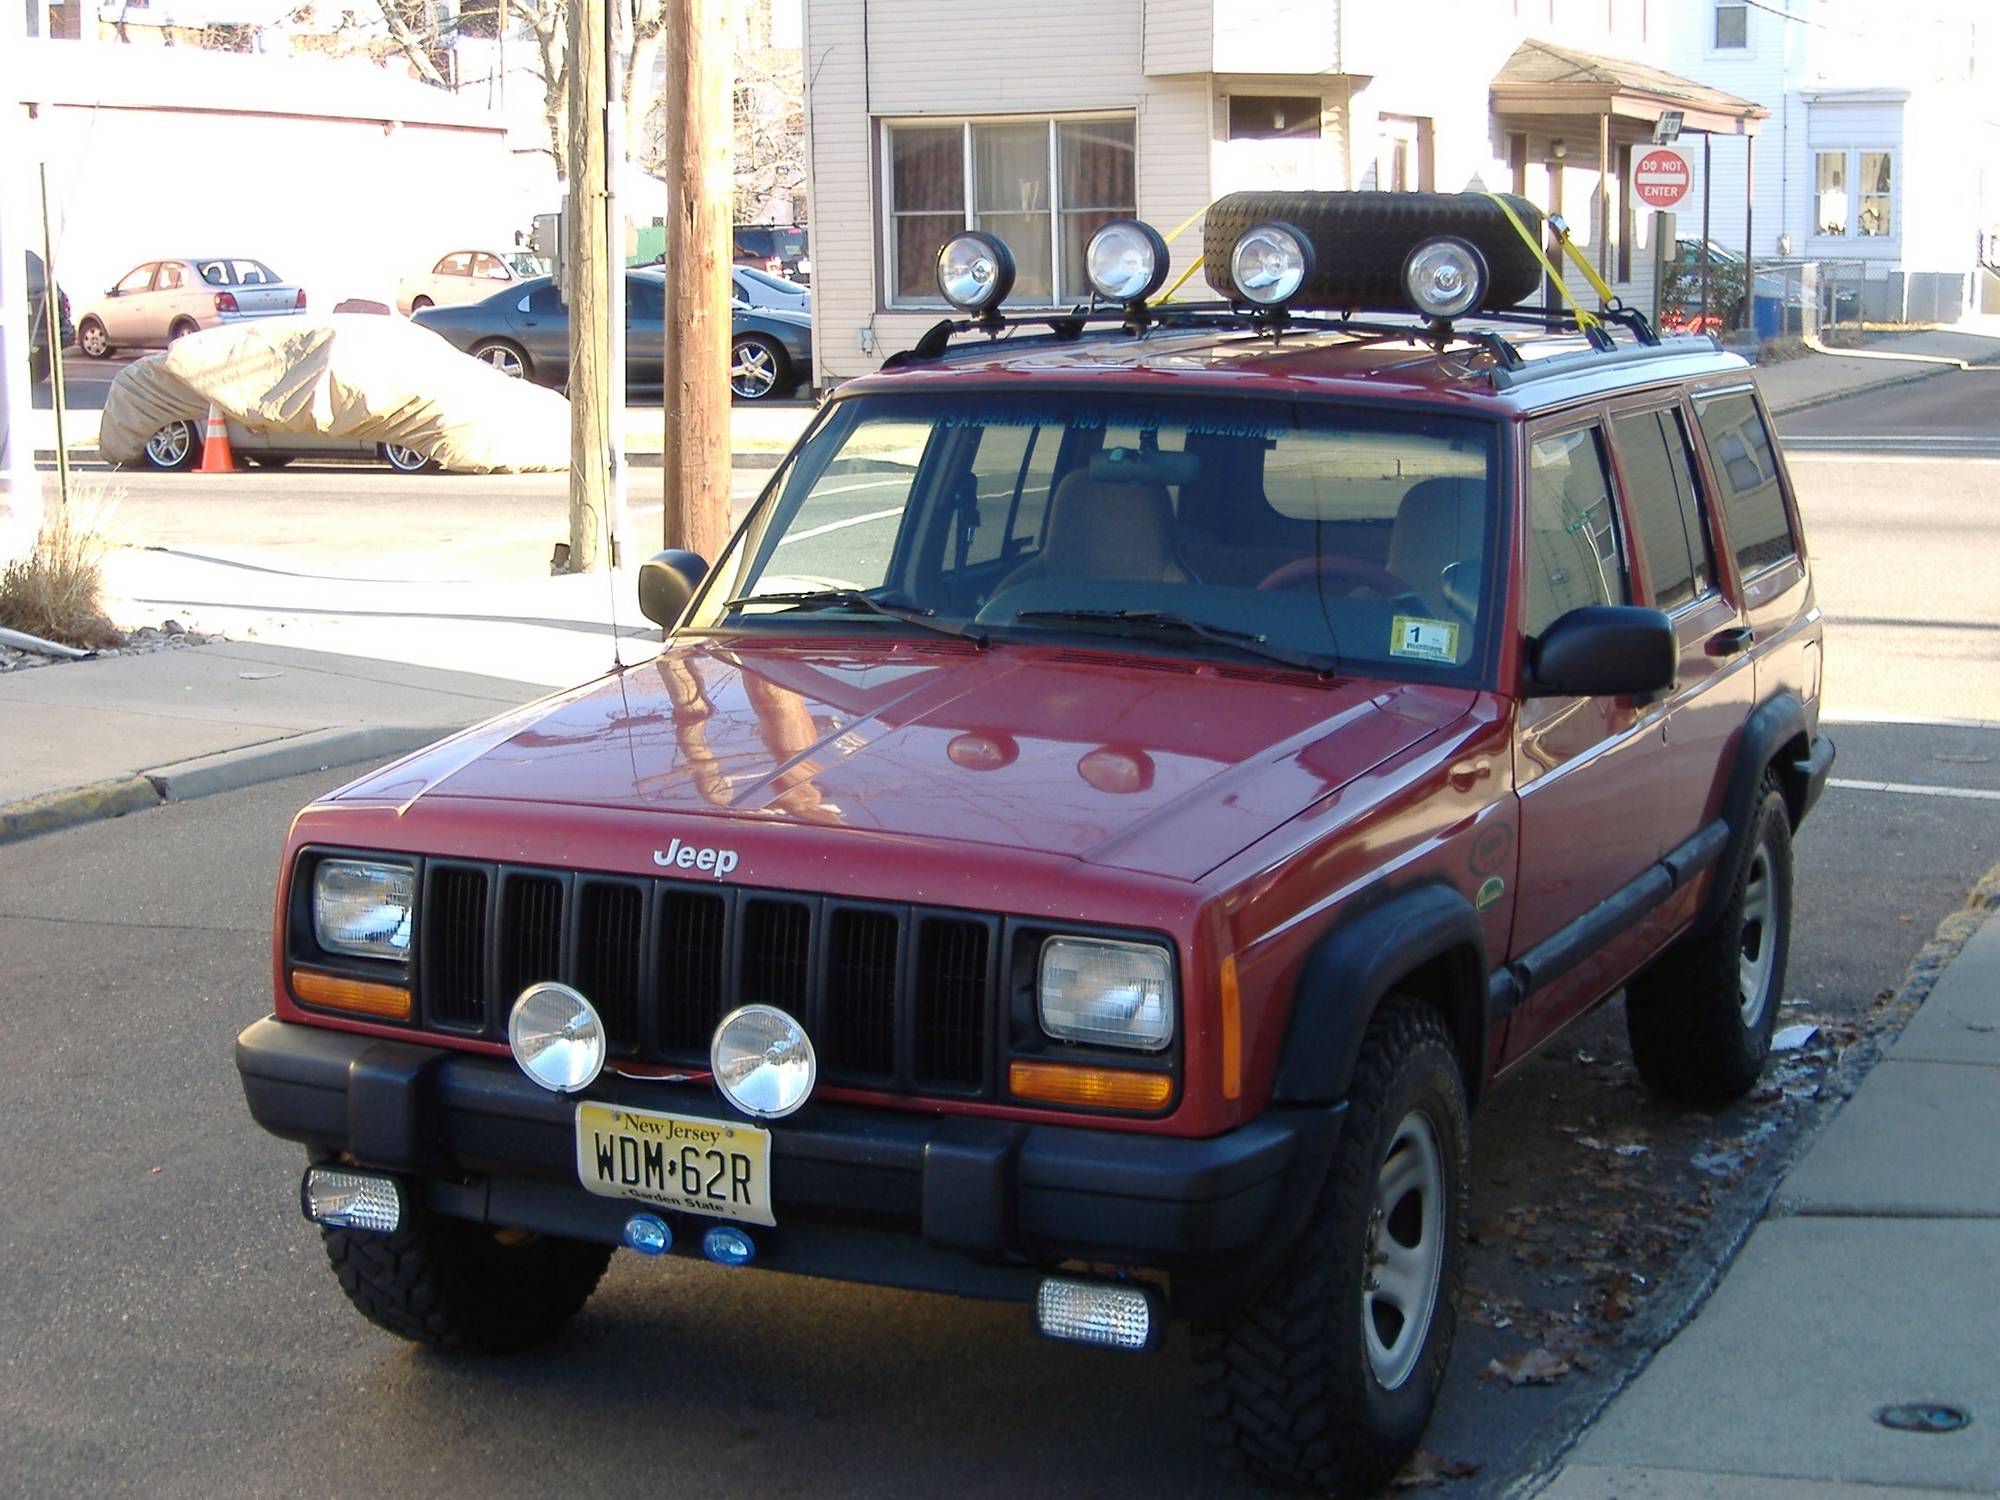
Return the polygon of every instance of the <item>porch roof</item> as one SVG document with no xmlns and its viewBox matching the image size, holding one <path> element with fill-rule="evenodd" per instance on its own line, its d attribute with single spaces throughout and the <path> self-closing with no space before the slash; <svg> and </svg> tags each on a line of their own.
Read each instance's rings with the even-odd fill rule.
<svg viewBox="0 0 2000 1500">
<path fill-rule="evenodd" d="M 1753 136 L 1770 111 L 1755 103 L 1656 67 L 1628 59 L 1608 57 L 1531 39 L 1521 44 L 1491 82 L 1492 111 L 1500 117 L 1609 117 L 1652 122 L 1664 111 L 1682 111 L 1684 131 Z"/>
</svg>

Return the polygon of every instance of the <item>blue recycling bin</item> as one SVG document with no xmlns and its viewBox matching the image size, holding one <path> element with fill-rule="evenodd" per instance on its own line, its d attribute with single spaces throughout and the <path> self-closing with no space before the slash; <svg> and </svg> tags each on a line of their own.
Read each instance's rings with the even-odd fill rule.
<svg viewBox="0 0 2000 1500">
<path fill-rule="evenodd" d="M 1756 335 L 1761 342 L 1777 338 L 1784 329 L 1784 310 L 1782 297 L 1777 295 L 1756 295 L 1753 304 L 1753 323 Z"/>
</svg>

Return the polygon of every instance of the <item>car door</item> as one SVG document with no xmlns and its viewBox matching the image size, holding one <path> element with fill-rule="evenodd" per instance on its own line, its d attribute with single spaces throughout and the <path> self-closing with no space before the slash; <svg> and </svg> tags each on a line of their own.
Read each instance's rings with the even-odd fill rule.
<svg viewBox="0 0 2000 1500">
<path fill-rule="evenodd" d="M 112 344 L 134 344 L 142 341 L 148 300 L 159 263 L 146 263 L 131 270 L 115 284 L 110 295 L 101 304 L 99 315 Z"/>
<path fill-rule="evenodd" d="M 145 343 L 163 345 L 169 342 L 176 322 L 192 321 L 201 326 L 211 326 L 215 320 L 212 300 L 205 309 L 198 305 L 199 279 L 185 263 L 178 261 L 164 261 L 159 263 L 150 294 L 143 300 L 146 304 L 143 338 Z"/>
<path fill-rule="evenodd" d="M 1727 778 L 1729 747 L 1750 711 L 1754 682 L 1747 649 L 1750 634 L 1737 600 L 1726 591 L 1709 533 L 1712 508 L 1694 451 L 1688 412 L 1676 396 L 1613 414 L 1610 429 L 1626 512 L 1630 515 L 1642 600 L 1667 613 L 1674 624 L 1678 649 L 1677 681 L 1664 700 L 1665 798 L 1663 839 L 1669 849 L 1691 838 L 1720 813 Z"/>
<path fill-rule="evenodd" d="M 442 257 L 432 269 L 425 290 L 437 305 L 444 306 L 462 305 L 476 300 L 479 291 L 471 278 L 471 252 L 458 252 Z"/>
<path fill-rule="evenodd" d="M 1514 761 L 1520 808 L 1515 925 L 1509 947 L 1509 961 L 1544 958 L 1591 930 L 1592 910 L 1650 872 L 1661 857 L 1663 705 L 1621 697 L 1529 696 L 1521 701 L 1515 722 Z M 1530 642 L 1572 608 L 1632 602 L 1625 522 L 1617 507 L 1602 423 L 1564 419 L 1531 430 L 1526 458 L 1526 495 L 1516 553 L 1522 580 L 1521 631 Z M 1510 1024 L 1504 1053 L 1511 1063 L 1588 1007 L 1641 953 L 1644 936 L 1626 928 L 1605 944 L 1594 937 L 1578 962 L 1546 964 L 1548 978 L 1524 997 Z"/>
<path fill-rule="evenodd" d="M 507 325 L 519 338 L 530 359 L 535 380 L 541 384 L 559 387 L 567 383 L 569 364 L 568 318 L 557 283 L 550 279 L 530 288 L 519 296 L 501 299 L 502 304 L 512 309 L 505 319 Z"/>
<path fill-rule="evenodd" d="M 662 386 L 664 378 L 664 287 L 662 282 L 643 277 L 628 277 L 626 284 L 626 379 L 629 387 L 653 389 Z"/>
</svg>

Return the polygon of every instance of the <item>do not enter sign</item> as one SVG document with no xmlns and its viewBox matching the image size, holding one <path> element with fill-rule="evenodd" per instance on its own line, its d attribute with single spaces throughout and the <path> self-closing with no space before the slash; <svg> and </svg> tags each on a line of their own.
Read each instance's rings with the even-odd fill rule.
<svg viewBox="0 0 2000 1500">
<path fill-rule="evenodd" d="M 1634 165 L 1634 187 L 1639 200 L 1649 208 L 1666 209 L 1675 206 L 1687 196 L 1691 180 L 1691 169 L 1687 158 L 1676 148 L 1656 145 L 1640 155 Z"/>
</svg>

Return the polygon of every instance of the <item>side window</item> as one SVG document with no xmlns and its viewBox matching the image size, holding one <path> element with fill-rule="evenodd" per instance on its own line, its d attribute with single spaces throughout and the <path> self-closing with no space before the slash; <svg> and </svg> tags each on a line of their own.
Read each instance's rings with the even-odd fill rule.
<svg viewBox="0 0 2000 1500">
<path fill-rule="evenodd" d="M 164 262 L 160 264 L 155 290 L 178 290 L 184 286 L 184 274 L 181 266 L 175 262 Z"/>
<path fill-rule="evenodd" d="M 469 252 L 460 252 L 443 257 L 434 268 L 434 274 L 454 276 L 469 276 L 471 272 L 471 256 Z"/>
<path fill-rule="evenodd" d="M 116 291 L 126 294 L 148 291 L 153 281 L 155 266 L 152 262 L 131 271 L 116 284 Z"/>
<path fill-rule="evenodd" d="M 633 319 L 659 320 L 664 318 L 664 290 L 661 284 L 637 278 L 628 278 L 626 290 L 626 315 L 628 320 Z"/>
<path fill-rule="evenodd" d="M 535 288 L 525 299 L 526 305 L 524 309 L 529 315 L 554 317 L 562 313 L 559 285 L 552 281 Z"/>
<path fill-rule="evenodd" d="M 1537 636 L 1567 611 L 1586 605 L 1629 603 L 1630 593 L 1600 434 L 1593 426 L 1538 439 L 1533 445 L 1530 468 L 1525 632 Z"/>
<path fill-rule="evenodd" d="M 1630 487 L 1627 502 L 1644 548 L 1647 577 L 1655 605 L 1670 611 L 1700 596 L 1709 586 L 1708 558 L 1691 458 L 1677 412 L 1655 411 L 1615 417 L 1612 424 L 1623 472 Z"/>
<path fill-rule="evenodd" d="M 1735 393 L 1696 402 L 1697 420 L 1719 481 L 1721 500 L 1739 569 L 1745 577 L 1797 552 L 1777 473 L 1776 457 L 1761 415 L 1748 393 Z"/>
<path fill-rule="evenodd" d="M 498 258 L 490 254 L 480 253 L 474 258 L 473 273 L 478 277 L 503 281 L 509 279 L 508 271 Z"/>
</svg>

